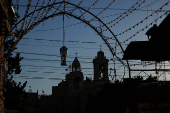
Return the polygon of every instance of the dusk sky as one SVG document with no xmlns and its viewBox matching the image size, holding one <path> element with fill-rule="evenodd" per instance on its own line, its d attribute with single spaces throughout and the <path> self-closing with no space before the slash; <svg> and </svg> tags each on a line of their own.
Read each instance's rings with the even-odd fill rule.
<svg viewBox="0 0 170 113">
<path fill-rule="evenodd" d="M 100 46 L 101 44 L 101 49 L 104 53 L 107 59 L 109 59 L 109 69 L 115 67 L 117 76 L 116 79 L 129 78 L 128 69 L 123 67 L 122 63 L 116 60 L 115 65 L 113 61 L 111 60 L 113 57 L 108 47 L 104 42 L 97 32 L 88 25 L 80 20 L 73 17 L 65 14 L 64 16 L 65 34 L 65 45 L 68 49 L 67 66 L 61 66 L 60 48 L 63 46 L 63 15 L 58 15 L 45 21 L 40 23 L 36 26 L 21 39 L 17 45 L 17 50 L 13 51 L 13 53 L 19 52 L 24 59 L 21 62 L 21 66 L 22 70 L 21 74 L 14 75 L 14 80 L 17 82 L 23 82 L 27 81 L 27 85 L 25 90 L 28 91 L 30 86 L 33 93 L 38 90 L 38 94 L 42 94 L 42 89 L 45 94 L 52 94 L 52 86 L 56 86 L 63 80 L 65 80 L 65 75 L 70 72 L 66 70 L 70 64 L 71 64 L 76 56 L 76 52 L 79 61 L 80 61 L 83 74 L 84 74 L 84 81 L 86 76 L 93 79 L 93 65 L 92 61 L 100 50 Z M 163 19 L 167 16 L 169 10 L 170 4 L 168 4 L 170 0 L 69 0 L 69 2 L 88 10 L 99 18 L 107 25 L 117 38 L 121 44 L 124 50 L 131 41 L 147 41 L 148 39 L 145 34 L 149 28 L 150 28 L 155 24 L 159 25 Z M 74 15 L 79 16 L 83 19 L 90 22 L 90 24 L 97 28 L 98 30 L 102 29 L 103 36 L 107 38 L 107 40 L 114 49 L 117 44 L 113 36 L 100 22 L 87 12 L 84 15 L 84 11 L 79 9 L 75 9 L 75 6 L 65 4 L 66 6 L 65 11 L 68 12 L 73 12 Z M 129 61 L 130 65 L 132 69 L 154 69 L 154 63 L 150 62 L 146 62 L 146 65 L 148 66 L 144 66 L 145 62 L 138 61 Z M 62 2 L 63 0 L 32 0 L 28 14 L 35 10 L 36 3 L 39 2 L 37 9 L 41 8 L 42 3 L 45 7 L 48 3 L 51 4 L 55 1 L 55 3 Z M 40 14 L 38 11 L 26 18 L 24 29 L 28 26 L 30 20 L 30 25 L 36 18 L 36 23 L 40 16 L 43 12 L 42 18 L 49 10 L 44 8 L 44 9 L 40 10 Z M 27 8 L 28 0 L 20 0 L 18 12 L 20 16 L 19 21 L 24 17 L 25 12 Z M 64 4 L 60 4 L 56 4 L 49 12 L 47 16 L 49 16 L 55 12 L 58 13 L 64 8 Z M 140 75 L 145 77 L 151 74 L 155 76 L 155 72 L 148 72 L 144 73 L 136 72 L 131 72 L 132 76 Z M 116 46 L 116 52 L 118 57 L 122 59 L 123 55 L 120 46 Z M 16 0 L 12 0 L 15 7 L 15 11 L 17 12 L 16 8 Z M 18 25 L 17 29 L 21 28 L 22 22 Z M 115 75 L 113 70 L 110 74 L 110 69 L 108 74 Z M 169 80 L 168 73 L 166 73 L 166 80 Z M 166 61 L 166 68 L 168 68 L 169 63 Z M 109 78 L 114 83 L 115 77 L 113 81 L 111 77 Z M 158 79 L 162 81 L 162 76 Z M 126 64 L 127 66 L 126 61 L 122 61 Z M 151 63 L 152 65 L 147 65 Z"/>
</svg>

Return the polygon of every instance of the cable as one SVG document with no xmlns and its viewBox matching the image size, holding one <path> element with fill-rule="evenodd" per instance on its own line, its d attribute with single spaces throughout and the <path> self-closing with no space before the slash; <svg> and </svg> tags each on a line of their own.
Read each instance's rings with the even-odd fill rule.
<svg viewBox="0 0 170 113">
<path fill-rule="evenodd" d="M 146 11 L 144 12 L 148 11 L 144 9 L 141 9 L 149 6 L 159 1 L 159 0 L 155 1 L 154 2 L 147 5 L 139 8 L 135 10 L 138 11 Z M 107 8 L 109 10 L 126 10 L 126 11 L 129 9 L 117 8 Z M 90 9 L 93 10 L 100 10 L 98 9 L 102 10 L 106 8 L 98 8 L 93 7 L 93 8 Z M 21 7 L 27 7 L 27 5 L 18 5 Z M 164 12 L 169 10 L 162 10 L 159 12 Z M 30 7 L 37 7 L 34 5 L 30 5 Z M 83 7 L 81 8 L 87 9 L 90 7 Z M 71 9 L 75 7 L 65 7 Z M 157 11 L 155 10 L 147 10 L 150 11 Z M 43 7 L 41 6 L 36 6 L 39 7 Z M 17 5 L 12 5 L 15 6 Z"/>
</svg>

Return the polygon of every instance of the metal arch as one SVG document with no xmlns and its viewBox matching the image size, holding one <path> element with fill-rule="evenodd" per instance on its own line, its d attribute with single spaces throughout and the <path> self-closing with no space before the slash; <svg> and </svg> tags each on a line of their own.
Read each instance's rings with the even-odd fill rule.
<svg viewBox="0 0 170 113">
<path fill-rule="evenodd" d="M 80 20 L 87 24 L 92 28 L 99 34 L 106 44 L 110 50 L 112 54 L 113 55 L 114 55 L 114 51 L 113 51 L 111 46 L 109 42 L 103 38 L 103 35 L 92 25 L 84 19 L 82 19 L 75 15 L 65 12 L 60 12 L 55 14 L 54 15 L 56 16 L 62 14 L 66 14 Z M 35 27 L 35 26 L 44 21 L 51 17 L 53 17 L 53 15 L 50 16 L 49 16 L 45 18 L 43 18 L 39 21 L 34 24 L 32 24 L 34 25 L 28 28 L 29 31 L 28 32 Z M 125 66 L 126 66 L 121 60 L 118 56 L 117 58 L 119 62 L 120 62 Z"/>
<path fill-rule="evenodd" d="M 107 43 L 109 42 L 104 39 L 102 34 L 92 25 L 84 19 L 82 19 L 77 16 L 70 13 L 64 12 L 60 12 L 55 14 L 54 13 L 55 16 L 63 14 L 66 14 L 80 20 L 87 24 L 94 30 L 97 32 L 107 45 L 112 53 L 114 56 L 114 54 L 111 47 L 110 43 Z M 49 18 L 53 17 L 54 16 L 52 15 L 49 16 L 45 18 L 43 18 L 38 22 L 34 23 L 33 26 L 29 27 L 28 29 L 29 31 L 28 32 L 32 29 L 37 25 L 42 22 L 48 19 Z"/>
<path fill-rule="evenodd" d="M 63 14 L 66 14 L 80 20 L 87 24 L 94 30 L 98 33 L 107 45 L 113 55 L 114 55 L 113 51 L 110 45 L 110 43 L 108 43 L 108 41 L 104 39 L 102 34 L 92 25 L 84 19 L 82 19 L 75 15 L 65 12 L 60 12 L 58 13 L 57 13 L 53 15 L 51 15 L 47 17 L 43 18 L 39 21 L 33 24 L 33 26 L 31 26 L 27 29 L 30 30 L 28 32 L 32 29 L 37 25 L 42 22 L 48 19 L 48 18 L 52 18 L 51 17 Z M 122 60 L 119 60 L 122 64 L 126 66 L 123 62 L 120 61 Z M 119 59 L 118 56 L 117 58 Z"/>
<path fill-rule="evenodd" d="M 66 3 L 74 6 L 79 8 L 80 9 L 81 9 L 87 12 L 100 21 L 110 32 L 116 40 L 120 46 L 122 50 L 123 54 L 124 52 L 123 47 L 121 45 L 119 41 L 114 34 L 104 22 L 99 18 L 92 13 L 87 10 L 86 10 L 83 8 L 71 3 L 64 1 L 62 2 L 65 3 Z M 130 70 L 131 71 L 128 60 L 126 60 L 127 64 L 129 70 L 129 78 L 131 78 L 131 74 Z M 111 48 L 108 46 L 113 55 L 114 57 L 114 53 L 113 53 Z M 117 57 L 118 58 L 120 62 L 124 64 L 121 60 L 121 59 Z M 107 44 L 106 41 L 105 43 Z M 104 39 L 104 41 L 105 41 L 105 40 Z M 110 45 L 110 44 L 109 43 L 109 45 Z"/>
<path fill-rule="evenodd" d="M 121 45 L 119 41 L 114 34 L 104 22 L 92 13 L 85 9 L 74 4 L 64 1 L 62 2 L 60 2 L 54 3 L 50 5 L 45 6 L 36 10 L 35 10 L 27 15 L 16 24 L 12 29 L 14 29 L 16 26 L 17 25 L 23 20 L 30 15 L 36 11 L 38 11 L 51 6 L 56 4 L 60 4 L 65 3 L 72 5 L 80 9 L 81 9 L 90 14 L 101 22 L 110 32 L 116 40 L 120 46 L 122 50 L 123 54 L 124 52 L 123 47 Z M 31 25 L 28 29 L 32 30 L 29 28 L 34 27 L 38 24 L 38 23 L 43 22 L 43 21 L 49 19 L 47 18 L 53 17 L 53 15 L 55 15 L 66 14 L 71 16 L 82 21 L 87 24 L 97 32 L 101 37 L 107 45 L 109 48 L 113 56 L 116 54 L 114 53 L 113 52 L 113 51 L 110 45 L 110 43 L 107 43 L 109 42 L 105 40 L 98 30 L 87 21 L 80 18 L 70 13 L 64 12 L 60 12 L 56 14 L 54 14 L 52 15 L 44 18 L 42 18 L 42 20 L 37 23 L 37 21 L 32 27 Z M 131 70 L 129 65 L 128 60 L 126 60 L 128 69 L 129 69 L 129 78 L 131 78 L 131 72 L 130 72 Z M 117 57 L 122 64 L 126 66 L 121 60 L 119 57 Z M 23 37 L 23 36 L 24 35 L 20 36 Z"/>
</svg>

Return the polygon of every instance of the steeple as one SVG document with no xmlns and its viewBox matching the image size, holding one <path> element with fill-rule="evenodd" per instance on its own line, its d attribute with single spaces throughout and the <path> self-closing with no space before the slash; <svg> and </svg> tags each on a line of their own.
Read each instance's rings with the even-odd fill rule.
<svg viewBox="0 0 170 113">
<path fill-rule="evenodd" d="M 72 64 L 72 72 L 80 71 L 81 69 L 80 63 L 77 58 L 77 54 Z"/>
</svg>

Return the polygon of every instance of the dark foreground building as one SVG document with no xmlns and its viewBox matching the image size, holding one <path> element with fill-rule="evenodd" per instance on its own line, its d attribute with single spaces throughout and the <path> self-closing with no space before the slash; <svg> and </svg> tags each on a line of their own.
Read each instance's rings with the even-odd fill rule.
<svg viewBox="0 0 170 113">
<path fill-rule="evenodd" d="M 170 113 L 170 96 L 169 98 L 170 92 L 170 81 L 159 81 L 161 82 L 144 83 L 139 85 L 138 88 L 137 92 L 138 100 L 139 100 L 138 105 L 139 113 Z"/>
</svg>

